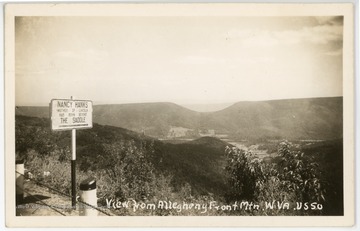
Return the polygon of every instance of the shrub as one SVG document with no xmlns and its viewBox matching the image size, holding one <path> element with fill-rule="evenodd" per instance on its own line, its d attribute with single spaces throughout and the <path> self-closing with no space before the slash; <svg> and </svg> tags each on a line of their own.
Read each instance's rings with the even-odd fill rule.
<svg viewBox="0 0 360 231">
<path fill-rule="evenodd" d="M 293 150 L 291 143 L 285 141 L 279 144 L 278 153 L 280 160 L 278 164 L 274 163 L 268 163 L 264 162 L 250 153 L 236 148 L 226 148 L 227 158 L 227 164 L 226 168 L 228 175 L 228 179 L 231 189 L 227 196 L 227 201 L 244 200 L 250 200 L 259 202 L 283 201 L 291 203 L 300 202 L 314 202 L 321 203 L 325 201 L 324 190 L 318 165 L 313 159 L 305 156 L 301 152 Z M 321 210 L 315 210 L 313 211 L 296 211 L 297 214 L 322 214 Z M 278 211 L 274 210 L 271 215 L 279 215 Z M 286 213 L 289 215 L 293 211 Z"/>
</svg>

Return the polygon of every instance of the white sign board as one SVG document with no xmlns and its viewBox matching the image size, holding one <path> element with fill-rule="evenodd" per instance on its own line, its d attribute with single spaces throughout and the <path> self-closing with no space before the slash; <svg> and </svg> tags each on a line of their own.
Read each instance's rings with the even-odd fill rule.
<svg viewBox="0 0 360 231">
<path fill-rule="evenodd" d="M 52 130 L 62 130 L 81 129 L 92 128 L 92 101 L 86 100 L 81 100 L 59 99 L 52 99 L 50 104 L 50 108 L 51 126 Z"/>
</svg>

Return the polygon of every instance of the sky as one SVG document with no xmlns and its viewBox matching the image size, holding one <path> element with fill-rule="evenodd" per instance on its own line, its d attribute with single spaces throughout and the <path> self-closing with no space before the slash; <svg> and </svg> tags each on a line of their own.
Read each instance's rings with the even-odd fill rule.
<svg viewBox="0 0 360 231">
<path fill-rule="evenodd" d="M 218 104 L 241 101 L 318 97 L 342 96 L 342 63 L 343 17 L 153 17 L 15 17 L 15 98 L 17 106 L 33 106 L 48 105 L 51 99 L 74 98 L 92 100 L 94 104 L 153 102 L 172 102 L 184 105 L 189 104 Z"/>
</svg>

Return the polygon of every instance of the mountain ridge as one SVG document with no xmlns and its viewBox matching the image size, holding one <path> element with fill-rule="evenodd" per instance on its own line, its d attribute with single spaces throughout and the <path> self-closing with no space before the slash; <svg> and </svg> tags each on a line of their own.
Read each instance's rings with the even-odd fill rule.
<svg viewBox="0 0 360 231">
<path fill-rule="evenodd" d="M 330 96 L 328 97 L 321 97 L 299 98 L 278 99 L 260 100 L 250 100 L 238 101 L 231 103 L 229 103 L 230 105 L 220 110 L 208 111 L 203 112 L 194 110 L 187 107 L 183 105 L 189 105 L 187 104 L 176 103 L 169 101 L 165 101 L 147 102 L 125 103 L 105 103 L 93 104 L 94 107 L 99 106 L 104 106 L 125 105 L 143 105 L 150 104 L 148 105 L 155 104 L 161 104 L 176 105 L 188 110 L 201 113 L 212 113 L 221 111 L 240 103 L 246 103 L 263 102 L 267 102 L 286 101 L 297 100 L 318 99 L 326 99 L 343 98 L 343 96 Z M 27 105 L 15 105 L 16 109 L 19 108 L 33 108 L 44 109 L 48 110 L 49 106 L 43 106 L 35 105 L 37 106 Z M 203 103 L 205 104 L 198 104 L 201 105 L 207 105 L 207 103 Z"/>
<path fill-rule="evenodd" d="M 323 97 L 319 98 L 310 98 L 256 101 L 240 101 L 222 110 L 211 112 L 197 112 L 177 104 L 169 102 L 147 103 L 109 104 L 93 105 L 93 121 L 100 124 L 126 128 L 137 132 L 141 132 L 156 138 L 167 139 L 190 138 L 198 138 L 204 136 L 221 136 L 233 139 L 313 139 L 321 140 L 342 138 L 342 97 Z M 16 107 L 16 115 L 22 115 L 49 118 L 49 107 Z"/>
</svg>

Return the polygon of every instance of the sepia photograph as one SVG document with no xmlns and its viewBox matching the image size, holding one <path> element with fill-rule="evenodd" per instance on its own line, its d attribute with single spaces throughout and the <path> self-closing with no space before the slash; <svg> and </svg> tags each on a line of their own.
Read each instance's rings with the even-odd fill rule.
<svg viewBox="0 0 360 231">
<path fill-rule="evenodd" d="M 229 226 L 261 226 L 259 222 L 269 226 L 350 226 L 354 224 L 354 118 L 353 9 L 351 4 L 318 4 L 313 6 L 296 4 L 239 4 L 54 4 L 10 4 L 5 7 L 5 47 L 6 179 L 6 205 L 7 225 L 12 227 L 77 226 Z M 90 223 L 77 223 L 72 217 L 87 216 Z M 143 219 L 143 224 L 134 224 L 134 218 Z"/>
</svg>

